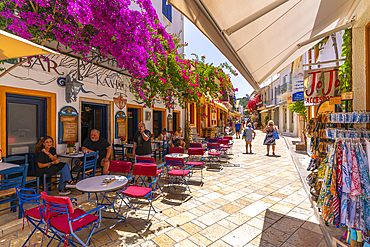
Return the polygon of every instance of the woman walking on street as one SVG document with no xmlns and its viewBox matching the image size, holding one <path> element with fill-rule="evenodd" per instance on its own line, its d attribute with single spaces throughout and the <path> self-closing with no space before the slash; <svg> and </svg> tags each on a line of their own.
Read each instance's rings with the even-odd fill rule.
<svg viewBox="0 0 370 247">
<path fill-rule="evenodd" d="M 277 130 L 275 126 L 274 127 L 274 123 L 271 119 L 268 123 L 268 124 L 263 131 L 264 132 L 266 132 L 266 137 L 265 137 L 263 145 L 267 145 L 267 154 L 265 155 L 269 156 L 270 146 L 272 146 L 272 151 L 274 156 L 275 154 L 275 144 L 276 146 L 275 140 L 273 136 L 274 129 L 276 132 Z"/>
<path fill-rule="evenodd" d="M 243 133 L 243 137 L 245 137 L 246 145 L 246 154 L 248 154 L 248 148 L 249 146 L 250 154 L 252 154 L 252 142 L 255 138 L 256 134 L 254 130 L 252 128 L 252 124 L 250 123 L 248 123 L 246 128 L 245 129 Z M 253 133 L 253 138 L 252 136 Z"/>
</svg>

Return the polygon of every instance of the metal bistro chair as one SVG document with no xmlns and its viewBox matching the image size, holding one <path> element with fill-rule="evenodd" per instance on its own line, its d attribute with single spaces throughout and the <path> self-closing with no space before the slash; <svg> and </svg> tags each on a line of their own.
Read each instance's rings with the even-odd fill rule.
<svg viewBox="0 0 370 247">
<path fill-rule="evenodd" d="M 125 153 L 124 146 L 123 144 L 112 144 L 113 152 L 114 161 L 115 160 L 121 160 L 123 161 L 125 157 Z"/>
<path fill-rule="evenodd" d="M 203 158 L 204 152 L 204 150 L 205 149 L 197 147 L 199 148 L 190 148 L 188 149 L 189 161 L 185 164 L 188 166 L 192 166 L 190 167 L 194 168 L 196 167 L 200 169 L 201 173 L 201 184 L 203 184 L 203 164 L 204 156 Z M 194 172 L 194 169 L 191 170 Z"/>
<path fill-rule="evenodd" d="M 221 151 L 220 144 L 218 143 L 209 143 L 207 144 L 208 156 L 208 168 L 210 168 L 211 162 L 211 161 L 215 161 L 216 164 L 221 171 L 222 169 L 221 160 L 221 156 L 222 152 Z"/>
<path fill-rule="evenodd" d="M 24 188 L 28 169 L 28 164 L 17 167 L 10 168 L 0 171 L 0 177 L 4 177 L 0 182 L 0 204 L 10 203 L 10 207 L 6 207 L 0 210 L 0 212 L 10 208 L 14 213 L 19 205 L 18 200 L 16 194 L 16 187 Z M 22 213 L 19 207 L 19 213 L 18 218 L 22 218 Z"/>
<path fill-rule="evenodd" d="M 11 163 L 20 165 L 29 164 L 29 169 L 30 167 L 30 165 L 28 157 L 29 154 L 27 153 L 25 154 L 10 155 L 8 156 L 3 158 L 3 161 L 7 163 Z M 25 185 L 32 184 L 30 183 L 34 183 L 36 184 L 35 188 L 36 188 L 37 193 L 39 193 L 39 177 L 29 176 L 26 177 Z M 30 173 L 29 171 L 28 174 Z"/>
<path fill-rule="evenodd" d="M 77 173 L 77 176 L 75 180 L 77 182 L 80 176 L 80 172 L 81 174 L 82 180 L 89 177 L 94 177 L 96 173 L 97 160 L 98 154 L 99 152 L 97 151 L 95 152 L 89 153 L 85 153 L 83 158 L 82 171 L 77 172 L 71 171 L 71 173 Z"/>
<path fill-rule="evenodd" d="M 73 246 L 81 245 L 84 246 L 88 246 L 90 239 L 93 234 L 95 229 L 100 227 L 101 219 L 101 210 L 105 206 L 100 206 L 88 212 L 86 212 L 78 208 L 74 209 L 70 197 L 60 197 L 50 196 L 43 192 L 42 191 L 41 196 L 43 203 L 45 209 L 44 210 L 46 217 L 47 227 L 51 229 L 53 235 L 48 245 L 57 237 L 60 241 L 59 246 L 63 240 L 65 245 L 69 244 Z M 85 228 L 89 228 L 87 227 L 91 226 L 89 235 L 85 243 L 76 235 L 76 232 L 80 231 Z M 56 213 L 61 214 L 52 218 L 51 217 L 52 213 Z M 72 235 L 72 239 L 69 241 L 69 235 Z"/>
<path fill-rule="evenodd" d="M 162 161 L 166 160 L 165 159 L 165 155 L 167 154 L 167 150 L 169 146 L 168 144 L 168 140 L 163 140 L 163 145 L 161 149 L 163 150 L 161 150 L 162 154 L 161 153 L 162 157 Z"/>
<path fill-rule="evenodd" d="M 190 148 L 202 148 L 202 144 L 200 143 L 190 143 L 189 146 L 190 144 Z"/>
<path fill-rule="evenodd" d="M 136 163 L 133 170 L 133 174 L 135 177 L 134 185 L 128 187 L 122 190 L 116 197 L 114 204 L 114 210 L 116 214 L 124 218 L 126 223 L 126 221 L 130 209 L 148 211 L 148 216 L 146 221 L 146 225 L 148 225 L 148 221 L 152 210 L 156 213 L 156 211 L 152 203 L 153 198 L 156 189 L 157 179 L 156 179 L 149 184 L 148 187 L 144 186 L 140 186 L 136 185 L 137 183 L 136 178 L 141 176 L 150 177 L 156 176 L 157 172 L 157 166 L 154 164 L 148 164 Z M 149 204 L 149 209 L 143 209 L 143 207 L 137 207 L 134 205 L 145 205 L 146 200 Z M 126 203 L 125 198 L 129 201 Z"/>
<path fill-rule="evenodd" d="M 136 159 L 136 163 L 149 164 L 155 164 L 155 162 L 154 158 L 150 157 L 143 157 L 137 156 Z M 162 190 L 158 182 L 159 182 L 163 170 L 162 169 L 158 170 L 158 169 L 163 167 L 165 165 L 163 164 L 158 166 L 157 167 L 157 173 L 155 177 L 157 178 L 157 184 L 158 188 L 162 191 Z M 141 176 L 140 179 L 142 183 L 142 185 L 146 186 L 145 181 L 145 176 Z"/>
<path fill-rule="evenodd" d="M 40 205 L 40 194 L 37 194 L 35 190 L 33 189 L 24 188 L 16 187 L 16 192 L 18 199 L 20 207 L 21 212 L 24 218 L 26 218 L 28 226 L 30 222 L 34 227 L 34 228 L 22 246 L 25 246 L 29 240 L 36 230 L 40 231 L 43 235 L 47 235 L 49 237 L 46 233 L 46 223 L 45 219 L 46 215 L 43 205 Z M 24 207 L 25 204 L 33 204 L 37 206 L 27 210 Z M 60 214 L 59 213 L 51 212 L 49 218 L 52 218 Z M 24 219 L 23 221 L 23 225 L 22 230 L 24 229 Z"/>
<path fill-rule="evenodd" d="M 190 176 L 193 173 L 188 169 L 194 167 L 192 166 L 185 167 L 185 163 L 183 158 L 178 158 L 166 157 L 165 159 L 166 163 L 167 173 L 169 177 L 168 188 L 169 186 L 168 193 L 170 193 L 171 186 L 175 190 L 177 189 L 176 186 L 178 186 L 178 189 L 185 192 L 188 190 L 191 194 L 191 191 L 188 183 Z M 184 193 L 182 193 L 182 201 L 184 197 Z M 171 170 L 169 169 L 172 168 Z"/>
<path fill-rule="evenodd" d="M 170 154 L 176 153 L 183 154 L 185 153 L 185 149 L 182 147 L 170 147 Z"/>
</svg>

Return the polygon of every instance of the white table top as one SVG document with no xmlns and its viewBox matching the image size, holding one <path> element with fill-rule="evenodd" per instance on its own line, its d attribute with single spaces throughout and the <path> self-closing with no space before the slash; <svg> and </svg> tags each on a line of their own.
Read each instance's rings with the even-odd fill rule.
<svg viewBox="0 0 370 247">
<path fill-rule="evenodd" d="M 114 190 L 122 187 L 126 185 L 128 181 L 127 177 L 116 175 L 100 175 L 102 176 L 97 176 L 88 178 L 78 182 L 76 185 L 76 189 L 80 191 L 87 192 L 102 192 Z M 106 179 L 117 179 L 113 181 L 113 182 L 105 184 L 104 181 Z"/>
<path fill-rule="evenodd" d="M 126 144 L 125 143 L 124 148 L 133 148 L 133 144 Z"/>
<path fill-rule="evenodd" d="M 174 153 L 172 154 L 167 154 L 166 157 L 177 158 L 186 158 L 190 156 L 188 154 L 184 154 Z"/>
<path fill-rule="evenodd" d="M 155 143 L 163 143 L 163 140 L 153 140 L 150 142 Z"/>
<path fill-rule="evenodd" d="M 71 158 L 80 158 L 84 157 L 84 153 L 67 154 L 65 154 L 67 153 L 60 153 L 56 155 L 60 157 Z"/>
<path fill-rule="evenodd" d="M 10 163 L 1 162 L 0 165 L 0 171 L 2 171 L 9 168 L 19 167 L 19 165 Z"/>
</svg>

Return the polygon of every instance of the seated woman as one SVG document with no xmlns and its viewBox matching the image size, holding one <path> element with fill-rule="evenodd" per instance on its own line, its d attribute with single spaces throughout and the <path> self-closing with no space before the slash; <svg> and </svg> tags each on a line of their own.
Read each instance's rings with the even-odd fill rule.
<svg viewBox="0 0 370 247">
<path fill-rule="evenodd" d="M 36 172 L 36 176 L 42 177 L 46 173 L 48 176 L 60 174 L 60 177 L 58 187 L 60 195 L 67 195 L 71 193 L 70 189 L 66 189 L 66 184 L 74 185 L 71 176 L 69 165 L 65 163 L 61 163 L 57 157 L 55 148 L 53 146 L 53 138 L 49 136 L 46 136 L 41 138 L 41 139 L 35 148 L 35 152 Z"/>
<path fill-rule="evenodd" d="M 181 127 L 178 127 L 178 129 L 175 133 L 172 139 L 173 140 L 172 143 L 174 143 L 169 145 L 172 147 L 177 147 L 181 146 L 181 147 L 185 148 L 185 142 L 183 140 L 183 135 Z"/>
</svg>

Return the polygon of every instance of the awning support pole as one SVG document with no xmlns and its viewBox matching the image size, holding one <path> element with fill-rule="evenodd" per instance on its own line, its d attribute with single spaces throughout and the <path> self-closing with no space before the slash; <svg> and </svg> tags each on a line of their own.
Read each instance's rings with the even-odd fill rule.
<svg viewBox="0 0 370 247">
<path fill-rule="evenodd" d="M 268 5 L 241 21 L 235 24 L 229 28 L 222 31 L 224 32 L 229 36 L 233 33 L 237 31 L 245 26 L 258 19 L 285 3 L 290 0 L 277 0 Z"/>
</svg>

